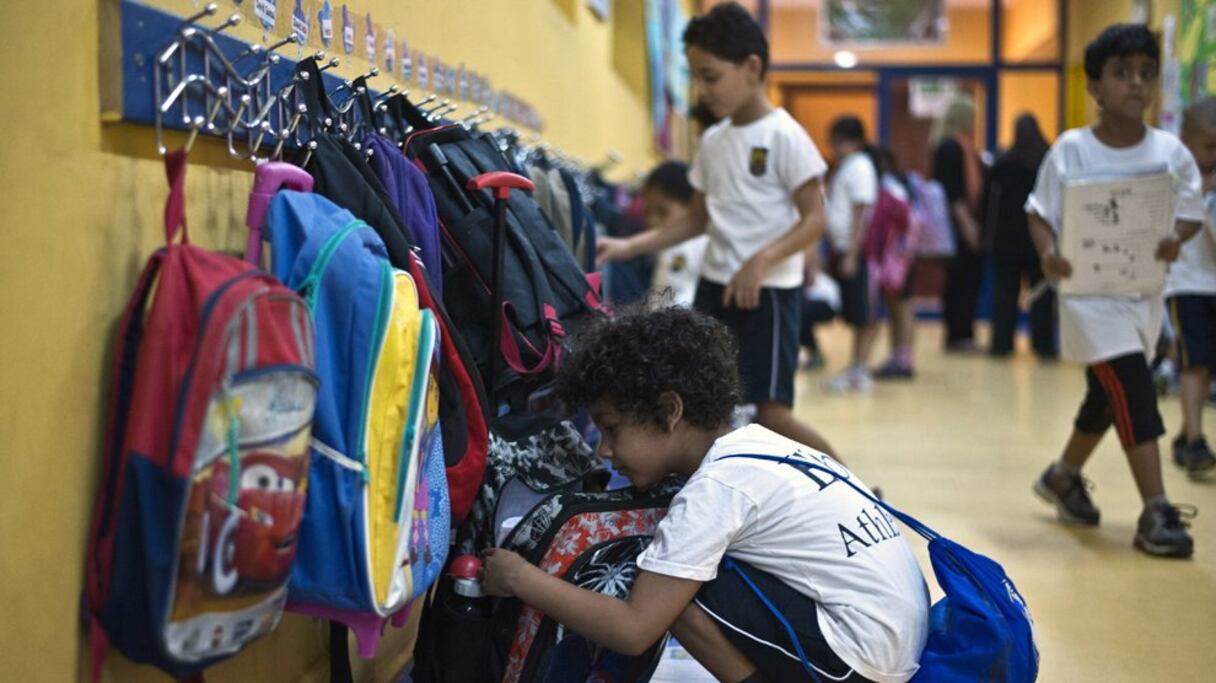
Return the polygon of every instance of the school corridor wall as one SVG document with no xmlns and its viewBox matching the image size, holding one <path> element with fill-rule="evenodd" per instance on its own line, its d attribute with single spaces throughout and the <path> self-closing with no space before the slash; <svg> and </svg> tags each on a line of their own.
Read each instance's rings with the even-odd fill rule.
<svg viewBox="0 0 1216 683">
<path fill-rule="evenodd" d="M 5 681 L 84 681 L 86 644 L 79 619 L 86 536 L 96 489 L 114 327 L 144 261 L 163 240 L 164 173 L 151 128 L 100 123 L 98 58 L 101 9 L 113 0 L 26 0 L 0 3 L 0 24 L 6 35 L 0 43 L 0 129 L 8 133 L 0 153 L 3 241 L 0 251 L 0 489 L 0 658 Z M 616 174 L 628 177 L 652 164 L 642 0 L 617 0 L 608 21 L 597 20 L 582 0 L 475 1 L 471 0 L 349 0 L 351 11 L 367 12 L 416 46 L 453 63 L 465 62 L 536 106 L 547 122 L 543 139 L 592 164 L 614 149 L 624 158 Z M 250 164 L 231 161 L 216 141 L 201 141 L 191 154 L 187 188 L 188 220 L 193 242 L 210 248 L 237 251 L 244 244 L 243 218 L 252 177 Z M 327 681 L 327 631 L 315 620 L 288 615 L 277 632 L 208 673 L 211 681 Z M 167 677 L 111 656 L 105 669 L 106 681 L 167 681 Z M 361 669 L 366 679 L 387 680 L 409 656 L 382 645 L 380 659 Z M 197 10 L 195 0 L 152 0 L 148 3 L 184 16 Z M 341 69 L 349 77 L 367 68 L 357 61 Z M 295 0 L 278 0 L 279 14 L 290 14 Z M 235 11 L 234 0 L 219 0 L 221 15 Z M 260 32 L 247 25 L 239 37 L 256 40 Z"/>
</svg>

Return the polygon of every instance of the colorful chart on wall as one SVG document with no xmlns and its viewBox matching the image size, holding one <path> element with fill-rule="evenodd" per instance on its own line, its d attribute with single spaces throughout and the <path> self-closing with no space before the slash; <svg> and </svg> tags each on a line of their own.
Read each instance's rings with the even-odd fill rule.
<svg viewBox="0 0 1216 683">
<path fill-rule="evenodd" d="M 675 123 L 677 118 L 685 115 L 688 110 L 688 98 L 690 83 L 687 63 L 683 53 L 682 33 L 689 20 L 679 0 L 646 0 L 646 31 L 650 72 L 650 84 L 652 127 L 656 149 L 664 155 L 669 155 L 675 147 Z"/>
<path fill-rule="evenodd" d="M 947 22 L 945 12 L 945 0 L 824 0 L 825 11 L 821 13 L 821 35 L 827 44 L 884 43 L 938 43 L 944 41 L 947 30 Z"/>
<path fill-rule="evenodd" d="M 1216 92 L 1216 25 L 1216 0 L 1183 0 L 1180 27 L 1176 43 L 1176 55 L 1181 67 L 1180 81 L 1181 95 L 1184 104 L 1206 94 Z"/>
</svg>

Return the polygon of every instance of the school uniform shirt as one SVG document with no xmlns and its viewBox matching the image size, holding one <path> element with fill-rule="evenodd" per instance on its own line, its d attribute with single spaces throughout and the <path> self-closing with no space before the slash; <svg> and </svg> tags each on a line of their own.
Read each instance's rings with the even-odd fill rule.
<svg viewBox="0 0 1216 683">
<path fill-rule="evenodd" d="M 702 235 L 664 250 L 660 253 L 652 280 L 652 289 L 658 292 L 671 288 L 671 306 L 692 307 L 708 240 L 708 236 Z M 664 301 L 658 305 L 667 305 Z"/>
<path fill-rule="evenodd" d="M 1183 244 L 1178 258 L 1169 268 L 1165 286 L 1165 297 L 1188 294 L 1193 295 L 1216 295 L 1216 228 L 1213 224 L 1212 210 L 1216 207 L 1216 193 L 1206 195 L 1207 208 L 1204 218 L 1204 227 L 1195 235 Z"/>
<path fill-rule="evenodd" d="M 1040 215 L 1058 236 L 1061 228 L 1063 182 L 1076 173 L 1122 168 L 1131 165 L 1166 164 L 1174 177 L 1177 194 L 1175 208 L 1175 220 L 1202 221 L 1204 217 L 1199 171 L 1190 153 L 1177 137 L 1148 126 L 1142 140 L 1129 148 L 1112 148 L 1100 142 L 1089 127 L 1068 130 L 1058 138 L 1041 165 L 1034 190 L 1027 200 L 1026 209 Z M 1164 308 L 1162 296 L 1129 295 L 1125 296 L 1065 296 L 1058 298 L 1062 357 L 1089 365 L 1129 354 L 1142 352 L 1151 357 L 1163 322 Z"/>
<path fill-rule="evenodd" d="M 788 232 L 800 218 L 792 194 L 809 180 L 822 176 L 828 167 L 808 134 L 784 109 L 775 108 L 765 116 L 747 125 L 735 126 L 728 118 L 706 131 L 702 138 L 701 147 L 689 171 L 690 184 L 705 195 L 709 218 L 707 229 L 709 240 L 702 269 L 702 278 L 725 286 L 749 258 Z M 802 286 L 804 256 L 801 251 L 772 268 L 761 284 L 766 287 L 793 288 Z"/>
<path fill-rule="evenodd" d="M 637 559 L 642 570 L 703 582 L 714 580 L 724 554 L 769 573 L 817 603 L 819 627 L 831 649 L 860 675 L 880 683 L 901 683 L 915 674 L 928 631 L 929 599 L 926 584 L 914 555 L 891 517 L 846 484 L 819 473 L 813 479 L 791 465 L 743 458 L 723 459 L 732 453 L 789 456 L 823 466 L 867 488 L 858 478 L 834 460 L 758 425 L 746 426 L 716 440 L 701 465 L 674 499 L 650 546 Z"/>
<path fill-rule="evenodd" d="M 874 205 L 877 200 L 879 179 L 873 163 L 865 152 L 858 151 L 849 154 L 842 160 L 831 180 L 826 203 L 826 230 L 830 245 L 835 251 L 842 253 L 846 252 L 854 236 L 854 205 Z"/>
</svg>

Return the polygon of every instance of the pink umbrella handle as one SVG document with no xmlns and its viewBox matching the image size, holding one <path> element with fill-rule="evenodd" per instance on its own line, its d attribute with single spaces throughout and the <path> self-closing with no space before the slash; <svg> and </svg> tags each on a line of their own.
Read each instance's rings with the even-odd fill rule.
<svg viewBox="0 0 1216 683">
<path fill-rule="evenodd" d="M 253 188 L 250 194 L 246 218 L 249 233 L 245 253 L 245 260 L 256 265 L 260 264 L 261 254 L 262 232 L 270 202 L 279 189 L 284 188 L 302 192 L 311 192 L 313 188 L 313 178 L 301 168 L 285 162 L 264 162 L 256 168 Z"/>
</svg>

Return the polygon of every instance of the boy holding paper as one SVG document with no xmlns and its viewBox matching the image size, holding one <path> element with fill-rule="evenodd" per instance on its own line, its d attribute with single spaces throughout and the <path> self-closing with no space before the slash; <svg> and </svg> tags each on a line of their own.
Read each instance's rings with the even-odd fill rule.
<svg viewBox="0 0 1216 683">
<path fill-rule="evenodd" d="M 1114 424 L 1144 504 L 1137 526 L 1133 546 L 1152 556 L 1190 557 L 1194 543 L 1186 529 L 1195 509 L 1172 505 L 1164 493 L 1158 439 L 1164 432 L 1146 355 L 1153 350 L 1165 311 L 1161 294 L 1150 295 L 1061 296 L 1059 304 L 1062 355 L 1067 359 L 1085 364 L 1088 390 L 1060 459 L 1050 465 L 1033 486 L 1037 494 L 1055 506 L 1062 522 L 1096 526 L 1101 515 L 1087 494 L 1091 484 L 1080 472 L 1108 428 Z M 1173 232 L 1160 240 L 1154 257 L 1173 263 L 1183 243 L 1197 233 L 1205 215 L 1200 192 L 1200 175 L 1192 155 L 1177 138 L 1142 122 L 1158 88 L 1159 46 L 1145 25 L 1112 25 L 1085 49 L 1086 88 L 1099 107 L 1097 125 L 1067 131 L 1059 137 L 1041 166 L 1035 189 L 1027 203 L 1031 234 L 1047 277 L 1055 281 L 1072 276 L 1072 266 L 1056 249 L 1061 226 L 1065 181 L 1076 174 L 1163 163 L 1175 179 L 1176 194 Z"/>
</svg>

